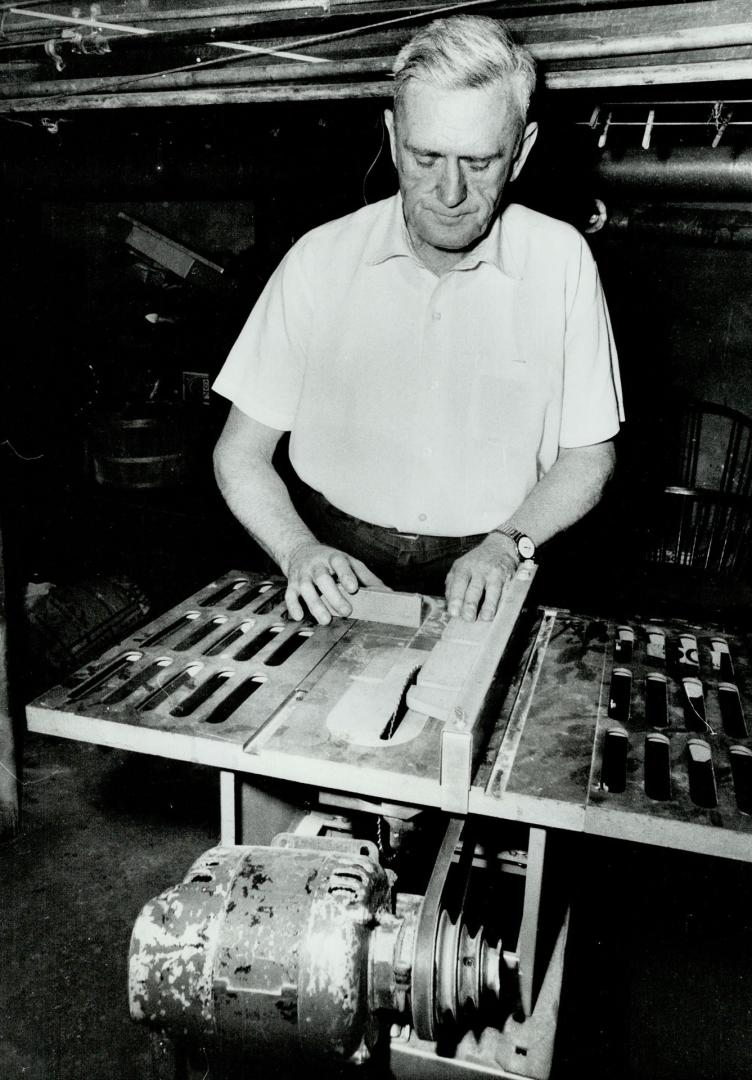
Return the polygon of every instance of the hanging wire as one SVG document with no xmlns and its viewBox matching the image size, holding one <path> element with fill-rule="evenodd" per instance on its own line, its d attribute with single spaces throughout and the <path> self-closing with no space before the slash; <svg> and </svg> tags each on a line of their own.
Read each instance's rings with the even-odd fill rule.
<svg viewBox="0 0 752 1080">
<path fill-rule="evenodd" d="M 380 115 L 380 124 L 381 134 L 379 146 L 363 177 L 362 186 L 362 197 L 364 206 L 369 204 L 366 189 L 367 183 L 369 176 L 375 167 L 384 149 L 386 129 L 383 115 Z"/>
<path fill-rule="evenodd" d="M 45 454 L 25 455 L 18 451 L 9 438 L 0 441 L 0 447 L 7 447 L 16 458 L 23 461 L 34 461 L 44 459 Z"/>
</svg>

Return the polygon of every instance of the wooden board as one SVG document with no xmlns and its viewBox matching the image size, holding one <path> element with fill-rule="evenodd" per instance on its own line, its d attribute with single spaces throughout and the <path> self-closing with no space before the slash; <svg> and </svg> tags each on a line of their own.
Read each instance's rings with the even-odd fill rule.
<svg viewBox="0 0 752 1080">
<path fill-rule="evenodd" d="M 419 628 L 423 617 L 423 597 L 419 594 L 374 588 L 361 588 L 354 594 L 346 594 L 352 609 L 350 618 L 354 619 Z"/>
</svg>

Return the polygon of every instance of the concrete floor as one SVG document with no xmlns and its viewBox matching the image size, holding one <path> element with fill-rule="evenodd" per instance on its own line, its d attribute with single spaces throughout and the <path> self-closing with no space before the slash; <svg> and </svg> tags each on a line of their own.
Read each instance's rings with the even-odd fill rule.
<svg viewBox="0 0 752 1080">
<path fill-rule="evenodd" d="M 132 924 L 144 901 L 181 879 L 196 856 L 215 843 L 218 835 L 218 779 L 212 770 L 30 734 L 24 748 L 22 823 L 18 838 L 0 847 L 3 974 L 0 980 L 0 1079 L 8 1080 L 151 1080 L 147 1034 L 128 1019 L 125 961 Z M 570 875 L 575 894 L 553 1080 L 747 1080 L 752 1062 L 752 949 L 751 878 L 746 866 L 616 843 L 593 841 L 575 848 Z M 253 1074 L 266 1079 L 280 1074 L 266 1070 Z"/>
<path fill-rule="evenodd" d="M 3 929 L 3 974 L 0 984 L 0 1076 L 5 1080 L 140 1080 L 150 1077 L 148 1039 L 130 1020 L 127 1007 L 126 964 L 131 928 L 141 906 L 151 897 L 182 878 L 195 856 L 216 842 L 218 833 L 217 776 L 213 771 L 30 734 L 25 745 L 21 829 L 17 838 L 1 847 L 0 905 Z"/>
</svg>

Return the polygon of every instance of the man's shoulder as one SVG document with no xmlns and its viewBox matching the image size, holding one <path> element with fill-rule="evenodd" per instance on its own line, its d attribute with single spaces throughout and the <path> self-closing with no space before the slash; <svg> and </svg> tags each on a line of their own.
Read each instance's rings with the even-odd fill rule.
<svg viewBox="0 0 752 1080">
<path fill-rule="evenodd" d="M 585 240 L 575 227 L 561 220 L 531 209 L 520 204 L 512 204 L 504 211 L 502 234 L 510 265 L 518 268 L 521 275 L 532 281 L 559 279 L 569 280 L 570 276 L 579 274 L 582 266 L 592 258 Z"/>
<path fill-rule="evenodd" d="M 335 247 L 340 258 L 348 249 L 358 256 L 377 229 L 383 229 L 394 212 L 394 204 L 397 196 L 392 196 L 316 226 L 300 237 L 295 246 L 300 254 L 326 254 Z"/>
<path fill-rule="evenodd" d="M 512 203 L 507 206 L 503 215 L 504 227 L 510 230 L 511 234 L 547 242 L 560 243 L 564 248 L 581 247 L 583 238 L 576 228 L 568 223 L 559 219 L 532 209 L 522 204 Z"/>
</svg>

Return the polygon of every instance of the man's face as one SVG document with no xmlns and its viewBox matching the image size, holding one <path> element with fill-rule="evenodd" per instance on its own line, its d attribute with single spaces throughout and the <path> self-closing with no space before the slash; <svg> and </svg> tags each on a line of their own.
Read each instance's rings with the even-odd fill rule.
<svg viewBox="0 0 752 1080">
<path fill-rule="evenodd" d="M 395 116 L 387 110 L 386 117 L 394 163 L 397 169 L 407 227 L 416 252 L 432 267 L 450 265 L 486 234 L 499 207 L 507 180 L 516 178 L 535 139 L 537 128 L 534 123 L 522 128 L 517 107 L 508 88 L 496 83 L 482 88 L 444 89 L 414 78 L 406 86 Z"/>
</svg>

